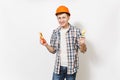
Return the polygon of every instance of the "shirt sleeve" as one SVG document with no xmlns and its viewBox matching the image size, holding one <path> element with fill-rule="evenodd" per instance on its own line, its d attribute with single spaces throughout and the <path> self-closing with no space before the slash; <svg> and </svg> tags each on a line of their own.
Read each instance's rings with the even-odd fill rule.
<svg viewBox="0 0 120 80">
<path fill-rule="evenodd" d="M 55 50 L 56 53 L 56 43 L 55 45 L 56 39 L 56 34 L 54 29 L 50 40 L 50 46 L 54 48 Z"/>
<path fill-rule="evenodd" d="M 79 28 L 76 30 L 77 42 L 77 47 L 80 48 L 80 42 L 81 32 Z"/>
</svg>

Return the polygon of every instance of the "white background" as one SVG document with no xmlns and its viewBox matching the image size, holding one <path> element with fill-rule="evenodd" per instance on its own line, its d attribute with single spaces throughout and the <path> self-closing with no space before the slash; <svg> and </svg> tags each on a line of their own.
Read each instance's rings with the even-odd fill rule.
<svg viewBox="0 0 120 80">
<path fill-rule="evenodd" d="M 49 53 L 46 48 L 39 43 L 39 32 L 42 32 L 49 44 L 49 42 L 52 32 L 53 29 L 57 28 L 58 24 L 55 14 L 55 11 L 58 6 L 62 4 L 66 5 L 70 10 L 71 16 L 70 23 L 80 28 L 81 29 L 85 28 L 87 32 L 86 33 L 86 41 L 88 50 L 87 50 L 86 54 L 84 54 L 80 53 L 80 67 L 77 76 L 77 80 L 120 80 L 120 48 L 120 1 L 118 0 L 42 0 L 0 0 L 0 80 L 52 80 L 52 76 L 53 70 L 54 65 L 55 55 Z"/>
</svg>

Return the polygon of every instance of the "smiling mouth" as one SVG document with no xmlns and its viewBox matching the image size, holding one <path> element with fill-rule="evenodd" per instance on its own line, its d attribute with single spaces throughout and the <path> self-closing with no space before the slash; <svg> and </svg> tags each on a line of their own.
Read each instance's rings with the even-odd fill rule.
<svg viewBox="0 0 120 80">
<path fill-rule="evenodd" d="M 65 23 L 63 22 L 59 24 L 63 25 Z"/>
</svg>

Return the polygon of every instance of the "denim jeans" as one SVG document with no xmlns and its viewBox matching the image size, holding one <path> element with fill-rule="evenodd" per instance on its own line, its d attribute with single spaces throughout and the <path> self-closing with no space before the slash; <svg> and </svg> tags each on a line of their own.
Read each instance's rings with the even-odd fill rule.
<svg viewBox="0 0 120 80">
<path fill-rule="evenodd" d="M 53 77 L 52 80 L 64 80 L 66 77 L 66 80 L 75 80 L 76 78 L 76 73 L 72 74 L 67 74 L 67 67 L 65 67 L 61 66 L 60 69 L 60 74 L 57 74 L 53 73 Z"/>
</svg>

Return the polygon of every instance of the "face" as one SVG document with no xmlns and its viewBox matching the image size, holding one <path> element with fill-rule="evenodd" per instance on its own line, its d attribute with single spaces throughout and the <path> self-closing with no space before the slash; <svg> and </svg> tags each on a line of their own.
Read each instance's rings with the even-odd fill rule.
<svg viewBox="0 0 120 80">
<path fill-rule="evenodd" d="M 70 16 L 69 16 L 65 13 L 61 14 L 59 14 L 57 15 L 57 19 L 61 27 L 66 28 L 64 27 L 68 27 L 68 23 Z"/>
</svg>

